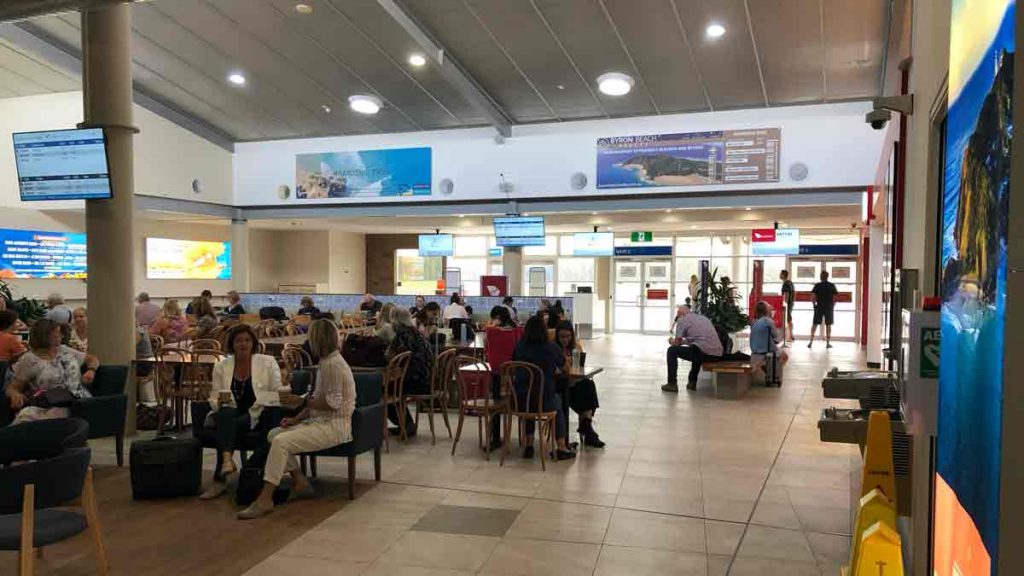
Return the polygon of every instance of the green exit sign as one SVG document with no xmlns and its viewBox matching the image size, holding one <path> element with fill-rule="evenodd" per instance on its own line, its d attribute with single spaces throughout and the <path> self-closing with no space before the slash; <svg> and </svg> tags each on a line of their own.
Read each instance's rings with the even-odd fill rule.
<svg viewBox="0 0 1024 576">
<path fill-rule="evenodd" d="M 648 231 L 644 231 L 640 232 L 631 232 L 631 242 L 652 242 L 653 238 L 652 232 Z"/>
</svg>

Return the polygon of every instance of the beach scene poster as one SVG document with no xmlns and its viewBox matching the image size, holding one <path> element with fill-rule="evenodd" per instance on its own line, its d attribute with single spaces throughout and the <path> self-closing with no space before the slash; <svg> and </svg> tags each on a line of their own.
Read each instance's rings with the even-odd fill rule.
<svg viewBox="0 0 1024 576">
<path fill-rule="evenodd" d="M 1013 64 L 1015 53 L 1015 0 L 952 0 L 947 129 L 941 211 L 941 342 L 933 558 L 935 576 L 994 576 L 998 560 L 1005 308 L 1006 296 L 1010 160 L 1012 137 Z"/>
<path fill-rule="evenodd" d="M 770 182 L 778 182 L 780 129 L 775 128 L 611 137 L 597 139 L 597 188 L 673 187 Z"/>
<path fill-rule="evenodd" d="M 431 147 L 302 154 L 296 155 L 296 199 L 302 199 L 419 196 L 431 194 L 432 154 Z"/>
</svg>

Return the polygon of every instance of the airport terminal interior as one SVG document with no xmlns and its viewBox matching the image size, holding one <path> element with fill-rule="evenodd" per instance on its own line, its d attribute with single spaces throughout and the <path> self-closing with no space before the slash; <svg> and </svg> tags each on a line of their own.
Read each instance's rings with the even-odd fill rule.
<svg viewBox="0 0 1024 576">
<path fill-rule="evenodd" d="M 1017 576 L 1024 570 L 1024 402 L 1012 392 L 1012 351 L 1024 342 L 1019 273 L 1024 256 L 1011 190 L 1024 186 L 1024 152 L 1012 144 L 1019 107 L 1015 0 L 0 0 L 0 574 L 78 575 L 543 576 Z"/>
</svg>

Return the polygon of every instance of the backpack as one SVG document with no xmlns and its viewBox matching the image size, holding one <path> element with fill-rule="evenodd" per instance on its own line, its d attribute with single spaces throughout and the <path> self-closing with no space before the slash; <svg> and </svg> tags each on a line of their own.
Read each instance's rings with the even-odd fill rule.
<svg viewBox="0 0 1024 576">
<path fill-rule="evenodd" d="M 388 362 L 386 353 L 387 349 L 387 341 L 375 336 L 366 336 L 355 334 L 351 334 L 346 337 L 342 347 L 341 353 L 346 362 L 351 366 L 373 367 L 382 366 L 387 366 Z"/>
</svg>

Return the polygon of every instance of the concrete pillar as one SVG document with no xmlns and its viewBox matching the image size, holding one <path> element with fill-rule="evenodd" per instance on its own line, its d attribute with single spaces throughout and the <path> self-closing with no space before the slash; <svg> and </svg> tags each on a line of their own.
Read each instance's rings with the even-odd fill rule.
<svg viewBox="0 0 1024 576">
<path fill-rule="evenodd" d="M 103 364 L 131 364 L 135 351 L 134 308 L 134 230 L 133 135 L 137 131 L 133 126 L 131 52 L 131 26 L 130 5 L 122 5 L 104 9 L 85 11 L 82 15 L 84 126 L 103 127 L 106 132 L 113 197 L 108 200 L 86 200 L 86 231 L 89 243 L 87 260 L 89 272 L 87 298 L 90 321 L 89 351 L 99 357 Z M 128 385 L 128 433 L 134 433 L 134 411 L 136 392 L 133 381 Z"/>
<path fill-rule="evenodd" d="M 508 279 L 509 289 L 509 294 L 515 296 L 519 296 L 523 294 L 523 247 L 505 247 L 503 250 L 503 272 Z"/>
<path fill-rule="evenodd" d="M 249 272 L 250 266 L 249 227 L 246 219 L 232 219 L 231 230 L 231 247 L 232 281 L 233 288 L 237 291 L 244 292 L 250 290 L 250 276 Z"/>
</svg>

